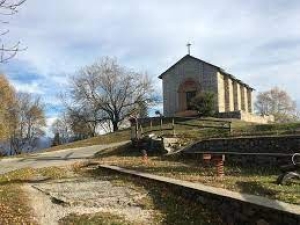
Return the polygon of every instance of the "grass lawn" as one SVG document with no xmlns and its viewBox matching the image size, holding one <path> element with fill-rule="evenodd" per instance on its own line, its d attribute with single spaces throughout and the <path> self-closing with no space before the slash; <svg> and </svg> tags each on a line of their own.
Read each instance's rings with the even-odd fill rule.
<svg viewBox="0 0 300 225">
<path fill-rule="evenodd" d="M 22 189 L 22 183 L 28 182 L 32 181 L 38 177 L 43 177 L 48 180 L 49 179 L 55 179 L 60 178 L 66 176 L 66 171 L 60 168 L 52 167 L 51 168 L 35 169 L 22 169 L 5 174 L 0 175 L 0 224 L 2 225 L 9 224 L 7 225 L 30 224 L 37 224 L 32 214 L 29 204 L 29 200 L 27 195 Z"/>
<path fill-rule="evenodd" d="M 175 125 L 175 132 L 177 137 L 184 138 L 188 140 L 194 140 L 213 137 L 226 137 L 264 135 L 274 135 L 299 134 L 300 130 L 300 123 L 272 124 L 268 124 L 260 125 L 246 122 L 235 119 L 226 119 L 206 118 L 202 119 L 197 118 L 185 121 L 178 120 Z M 49 148 L 43 151 L 54 151 L 72 148 L 83 147 L 87 146 L 109 144 L 123 141 L 130 140 L 131 134 L 130 129 L 127 129 L 95 137 Z M 165 118 L 163 125 L 163 129 L 167 129 L 162 132 L 162 136 L 173 136 L 174 132 L 172 129 L 172 120 L 169 118 Z M 150 131 L 150 124 L 143 124 L 141 129 L 146 133 L 154 133 L 159 136 L 160 134 L 160 126 L 154 123 L 152 129 L 156 131 Z M 216 128 L 227 122 L 231 122 L 231 132 L 225 129 Z"/>
<path fill-rule="evenodd" d="M 81 147 L 96 145 L 102 145 L 120 142 L 128 140 L 130 140 L 130 130 L 126 129 L 127 130 L 122 130 L 115 132 L 87 139 L 83 140 L 77 141 L 70 143 L 49 148 L 42 151 L 54 151 L 72 148 L 76 148 Z"/>
<path fill-rule="evenodd" d="M 204 168 L 198 160 L 184 159 L 179 155 L 167 156 L 153 155 L 148 156 L 148 163 L 144 162 L 140 153 L 128 144 L 123 146 L 108 149 L 97 153 L 96 156 L 96 161 L 102 164 L 108 164 L 155 174 L 193 182 L 200 182 L 207 185 L 231 190 L 239 192 L 262 196 L 294 204 L 300 204 L 300 182 L 295 180 L 288 184 L 284 185 L 277 185 L 275 182 L 280 172 L 275 169 L 264 168 L 242 168 L 234 166 L 225 166 L 225 177 L 221 178 L 214 175 L 215 167 Z"/>
<path fill-rule="evenodd" d="M 176 133 L 177 137 L 179 137 L 196 140 L 194 139 L 209 137 L 224 137 L 228 136 L 228 132 L 222 128 L 221 130 L 213 128 L 214 127 L 219 126 L 215 119 L 213 118 L 207 118 L 204 122 L 198 119 L 193 119 L 186 122 L 179 122 L 175 126 Z M 120 130 L 116 132 L 106 134 L 91 138 L 70 143 L 49 148 L 43 151 L 54 151 L 66 149 L 71 148 L 83 147 L 87 146 L 108 144 L 120 142 L 130 140 L 131 136 L 131 129 L 127 129 L 123 130 Z M 231 123 L 240 128 L 245 126 L 250 123 L 248 123 L 236 120 L 232 120 Z M 149 132 L 150 133 L 154 133 L 159 136 L 160 134 L 160 125 L 153 124 L 153 129 L 157 131 Z M 163 136 L 173 136 L 174 133 L 173 130 L 163 130 Z M 163 124 L 163 128 L 168 129 L 172 127 L 172 123 L 169 121 Z M 150 131 L 149 123 L 142 128 L 144 132 Z M 211 128 L 207 128 L 203 129 L 202 126 L 211 126 Z M 224 119 L 218 119 L 217 121 L 229 121 Z"/>
</svg>

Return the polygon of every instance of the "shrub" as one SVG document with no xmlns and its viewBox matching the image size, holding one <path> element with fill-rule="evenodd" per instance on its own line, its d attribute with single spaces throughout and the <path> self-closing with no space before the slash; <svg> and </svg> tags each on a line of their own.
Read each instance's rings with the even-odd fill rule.
<svg viewBox="0 0 300 225">
<path fill-rule="evenodd" d="M 199 116 L 210 116 L 214 115 L 215 111 L 214 110 L 214 93 L 208 92 L 202 92 L 198 94 L 192 99 L 190 104 L 191 104 L 192 109 L 197 110 Z"/>
</svg>

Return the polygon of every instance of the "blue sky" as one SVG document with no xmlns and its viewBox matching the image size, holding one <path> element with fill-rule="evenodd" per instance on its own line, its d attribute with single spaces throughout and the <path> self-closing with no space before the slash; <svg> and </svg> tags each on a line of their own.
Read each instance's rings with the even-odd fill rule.
<svg viewBox="0 0 300 225">
<path fill-rule="evenodd" d="M 300 19 L 300 2 L 292 0 L 286 1 L 272 0 L 228 1 L 203 1 L 199 0 L 175 1 L 166 0 L 162 1 L 154 0 L 143 1 L 91 0 L 80 1 L 68 0 L 53 0 L 49 1 L 33 0 L 29 0 L 19 9 L 19 13 L 9 19 L 9 25 L 2 25 L 10 29 L 10 33 L 5 38 L 7 42 L 21 41 L 28 49 L 18 54 L 16 58 L 1 66 L 2 72 L 6 74 L 18 90 L 25 91 L 38 94 L 42 96 L 47 105 L 48 125 L 57 117 L 60 104 L 56 94 L 64 89 L 68 83 L 68 77 L 82 67 L 91 63 L 104 56 L 117 57 L 121 64 L 138 71 L 147 71 L 154 79 L 157 94 L 161 94 L 161 84 L 157 76 L 187 53 L 186 46 L 187 41 L 192 43 L 192 55 L 220 66 L 255 88 L 257 92 L 264 91 L 274 86 L 284 89 L 300 104 L 300 30 L 298 26 Z"/>
</svg>

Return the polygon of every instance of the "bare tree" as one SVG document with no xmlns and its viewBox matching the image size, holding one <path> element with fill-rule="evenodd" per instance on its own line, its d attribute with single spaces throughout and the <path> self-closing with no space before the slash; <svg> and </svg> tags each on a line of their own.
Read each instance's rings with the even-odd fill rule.
<svg viewBox="0 0 300 225">
<path fill-rule="evenodd" d="M 17 52 L 25 50 L 27 48 L 23 48 L 19 45 L 22 43 L 18 42 L 10 46 L 5 45 L 3 42 L 3 36 L 7 35 L 9 33 L 9 29 L 2 29 L 1 27 L 0 36 L 0 63 L 3 63 L 14 57 L 17 53 Z M 0 15 L 7 17 L 15 14 L 18 12 L 18 8 L 27 0 L 0 0 Z M 8 20 L 1 20 L 0 18 L 0 23 L 4 24 L 8 24 Z"/>
<path fill-rule="evenodd" d="M 59 134 L 60 139 L 60 143 L 67 143 L 72 135 L 71 126 L 71 121 L 67 114 L 65 113 L 63 113 L 59 118 L 54 121 L 51 127 L 51 129 L 54 135 Z"/>
<path fill-rule="evenodd" d="M 73 101 L 73 106 L 68 108 L 72 108 L 74 112 L 78 113 L 76 117 L 80 117 L 87 122 L 93 122 L 94 128 L 100 123 L 111 123 L 113 127 L 113 131 L 117 131 L 119 128 L 119 124 L 128 116 L 129 116 L 133 109 L 138 107 L 149 98 L 152 87 L 152 83 L 147 74 L 143 74 L 131 71 L 117 63 L 116 59 L 106 57 L 95 63 L 82 69 L 73 77 L 70 94 Z"/>
<path fill-rule="evenodd" d="M 257 111 L 260 115 L 274 115 L 276 123 L 277 122 L 287 122 L 291 121 L 295 119 L 296 111 L 296 104 L 288 94 L 286 91 L 282 90 L 277 87 L 275 87 L 270 90 L 258 94 L 257 99 L 255 103 L 255 107 Z"/>
<path fill-rule="evenodd" d="M 14 129 L 11 136 L 11 145 L 16 153 L 20 153 L 23 149 L 26 146 L 31 148 L 35 146 L 37 138 L 44 135 L 44 132 L 42 128 L 46 126 L 45 119 L 44 110 L 44 106 L 42 103 L 40 98 L 32 95 L 28 93 L 17 93 L 17 100 L 16 105 L 14 109 L 11 114 L 15 119 Z"/>
</svg>

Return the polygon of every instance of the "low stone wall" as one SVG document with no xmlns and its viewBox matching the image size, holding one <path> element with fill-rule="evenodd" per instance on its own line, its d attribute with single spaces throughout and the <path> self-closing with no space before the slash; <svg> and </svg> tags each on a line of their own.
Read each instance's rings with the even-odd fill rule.
<svg viewBox="0 0 300 225">
<path fill-rule="evenodd" d="M 215 188 L 203 185 L 199 183 L 195 183 L 159 176 L 121 168 L 113 166 L 101 166 L 99 167 L 119 172 L 124 173 L 150 180 L 152 182 L 158 182 L 162 185 L 166 185 L 169 189 L 179 195 L 183 196 L 191 201 L 195 201 L 204 207 L 215 212 L 215 213 L 220 215 L 224 222 L 221 224 L 236 225 L 240 225 L 244 224 L 253 225 L 300 225 L 300 206 L 294 205 L 272 200 L 262 197 L 234 192 L 219 188 Z"/>
<path fill-rule="evenodd" d="M 214 138 L 200 141 L 190 146 L 182 153 L 191 154 L 197 154 L 206 152 L 219 153 L 227 153 L 226 158 L 233 161 L 238 162 L 260 165 L 278 165 L 278 160 L 286 158 L 286 160 L 290 160 L 292 154 L 296 152 L 300 152 L 300 136 L 276 136 L 250 137 L 228 138 Z"/>
<path fill-rule="evenodd" d="M 232 111 L 230 112 L 223 112 L 218 114 L 218 117 L 223 118 L 232 118 L 239 119 L 243 121 L 249 122 L 262 124 L 266 124 L 274 122 L 274 117 L 272 116 L 259 116 L 249 113 L 242 111 Z"/>
</svg>

